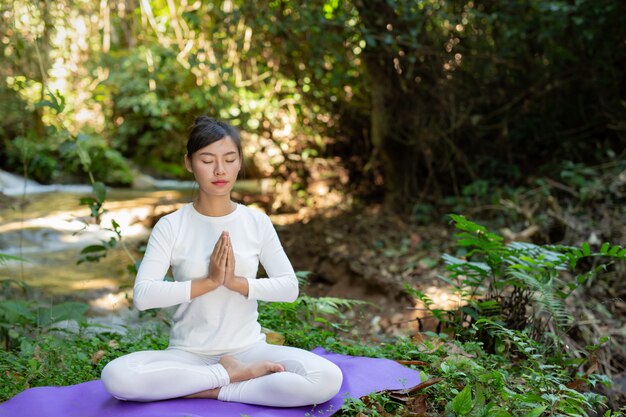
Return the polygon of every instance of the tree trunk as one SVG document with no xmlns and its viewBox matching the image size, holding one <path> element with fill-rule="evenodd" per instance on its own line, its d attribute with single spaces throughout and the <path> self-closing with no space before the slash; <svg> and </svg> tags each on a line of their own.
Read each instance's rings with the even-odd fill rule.
<svg viewBox="0 0 626 417">
<path fill-rule="evenodd" d="M 409 97 L 403 97 L 404 95 L 391 80 L 380 73 L 386 70 L 371 62 L 367 67 L 371 77 L 371 93 L 372 97 L 371 110 L 371 133 L 372 143 L 380 156 L 380 160 L 384 175 L 385 185 L 385 206 L 394 211 L 405 214 L 410 213 L 414 204 L 418 201 L 420 189 L 419 173 L 421 152 L 421 143 L 418 108 Z"/>
<path fill-rule="evenodd" d="M 363 55 L 363 61 L 369 80 L 371 95 L 371 141 L 379 156 L 384 175 L 385 187 L 385 206 L 393 211 L 403 214 L 409 214 L 419 199 L 420 189 L 423 185 L 419 178 L 420 172 L 425 172 L 421 162 L 426 153 L 428 140 L 420 119 L 420 97 L 413 88 L 406 86 L 412 84 L 403 78 L 402 71 L 398 69 L 398 55 L 386 44 L 380 42 L 368 44 Z M 385 1 L 374 1 L 357 2 L 364 29 L 379 39 L 386 33 L 388 24 L 397 24 L 397 19 L 394 12 Z"/>
</svg>

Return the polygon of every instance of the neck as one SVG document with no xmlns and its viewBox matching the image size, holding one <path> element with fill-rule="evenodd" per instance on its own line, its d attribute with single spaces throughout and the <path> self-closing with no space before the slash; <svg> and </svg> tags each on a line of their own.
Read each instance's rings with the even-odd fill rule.
<svg viewBox="0 0 626 417">
<path fill-rule="evenodd" d="M 200 194 L 194 203 L 195 209 L 200 213 L 207 216 L 218 217 L 227 215 L 234 211 L 236 204 L 230 200 L 230 196 L 228 195 L 216 197 L 213 196 L 209 198 Z"/>
</svg>

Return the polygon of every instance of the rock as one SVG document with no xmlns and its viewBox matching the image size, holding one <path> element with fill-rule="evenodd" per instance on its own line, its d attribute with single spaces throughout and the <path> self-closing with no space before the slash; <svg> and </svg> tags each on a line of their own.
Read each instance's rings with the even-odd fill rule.
<svg viewBox="0 0 626 417">
<path fill-rule="evenodd" d="M 156 187 L 155 180 L 154 178 L 148 175 L 142 173 L 136 170 L 132 171 L 133 180 L 131 186 L 131 188 L 139 190 L 148 189 L 152 189 Z"/>
<path fill-rule="evenodd" d="M 262 329 L 262 333 L 266 334 L 266 339 L 267 343 L 275 345 L 284 345 L 285 341 L 285 337 L 281 334 L 269 329 L 263 328 Z"/>
</svg>

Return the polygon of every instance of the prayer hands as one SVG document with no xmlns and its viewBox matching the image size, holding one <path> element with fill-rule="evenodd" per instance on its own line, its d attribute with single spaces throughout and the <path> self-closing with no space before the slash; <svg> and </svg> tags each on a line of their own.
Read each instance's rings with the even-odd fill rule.
<svg viewBox="0 0 626 417">
<path fill-rule="evenodd" d="M 232 248 L 229 249 L 230 241 L 227 231 L 223 231 L 216 243 L 210 258 L 208 280 L 219 286 L 224 284 L 227 270 L 228 258 L 229 252 L 232 251 Z"/>
<path fill-rule="evenodd" d="M 248 296 L 249 290 L 249 284 L 246 278 L 235 275 L 235 256 L 233 246 L 230 240 L 230 236 L 226 234 L 227 243 L 226 256 L 226 265 L 223 285 L 230 290 L 237 292 L 245 296 Z"/>
<path fill-rule="evenodd" d="M 235 275 L 235 256 L 228 232 L 224 231 L 220 236 L 215 246 L 210 258 L 209 271 L 209 275 L 207 279 L 211 285 L 211 290 L 223 285 L 230 290 L 237 292 L 245 296 L 248 296 L 249 287 L 247 279 Z M 198 294 L 192 289 L 192 297 Z"/>
<path fill-rule="evenodd" d="M 230 238 L 227 234 L 228 243 L 226 261 L 226 266 L 225 273 L 224 284 L 228 289 L 234 290 L 233 286 L 234 282 L 237 278 L 235 275 L 235 257 L 233 248 L 230 242 Z"/>
</svg>

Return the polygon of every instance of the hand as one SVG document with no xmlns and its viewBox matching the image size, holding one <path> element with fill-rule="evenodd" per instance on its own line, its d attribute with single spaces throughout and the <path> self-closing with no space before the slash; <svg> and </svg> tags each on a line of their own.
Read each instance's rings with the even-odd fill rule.
<svg viewBox="0 0 626 417">
<path fill-rule="evenodd" d="M 229 289 L 233 291 L 237 292 L 247 297 L 249 291 L 248 282 L 247 278 L 236 276 L 235 273 L 235 256 L 232 244 L 228 235 L 228 247 L 227 256 L 225 277 L 224 282 L 224 286 Z"/>
<path fill-rule="evenodd" d="M 229 243 L 228 232 L 223 231 L 216 243 L 210 258 L 209 269 L 209 276 L 206 278 L 217 286 L 224 284 L 226 275 L 229 249 Z"/>
<path fill-rule="evenodd" d="M 237 278 L 235 275 L 235 257 L 233 248 L 228 235 L 227 240 L 228 245 L 226 253 L 226 267 L 225 272 L 224 285 L 228 288 L 232 290 L 233 288 L 234 282 Z"/>
</svg>

